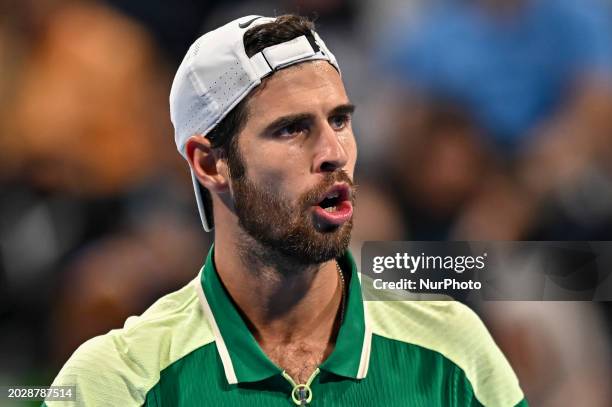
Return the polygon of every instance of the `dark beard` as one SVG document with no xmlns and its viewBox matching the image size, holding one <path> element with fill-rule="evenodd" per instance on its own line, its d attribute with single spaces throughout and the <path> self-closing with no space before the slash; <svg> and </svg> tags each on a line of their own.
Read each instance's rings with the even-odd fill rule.
<svg viewBox="0 0 612 407">
<path fill-rule="evenodd" d="M 315 223 L 311 207 L 318 199 L 323 194 L 337 182 L 346 182 L 353 190 L 351 196 L 354 205 L 355 193 L 352 181 L 343 170 L 327 173 L 321 184 L 303 194 L 295 205 L 291 205 L 288 199 L 268 187 L 257 185 L 247 178 L 245 169 L 239 153 L 233 156 L 229 158 L 230 174 L 234 175 L 232 181 L 235 209 L 241 228 L 249 235 L 263 246 L 303 265 L 318 264 L 341 256 L 348 248 L 353 223 L 352 219 L 340 226 L 323 226 Z"/>
</svg>

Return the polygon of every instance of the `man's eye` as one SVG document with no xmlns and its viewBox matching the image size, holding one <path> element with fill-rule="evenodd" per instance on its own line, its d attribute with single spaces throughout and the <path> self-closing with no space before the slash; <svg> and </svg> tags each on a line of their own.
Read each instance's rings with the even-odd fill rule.
<svg viewBox="0 0 612 407">
<path fill-rule="evenodd" d="M 308 130 L 306 123 L 296 122 L 283 127 L 277 130 L 274 135 L 278 137 L 294 137 Z"/>
<path fill-rule="evenodd" d="M 341 114 L 343 115 L 338 115 L 330 117 L 330 124 L 334 129 L 335 130 L 341 130 L 345 128 L 350 122 L 351 118 L 350 115 L 346 114 Z"/>
</svg>

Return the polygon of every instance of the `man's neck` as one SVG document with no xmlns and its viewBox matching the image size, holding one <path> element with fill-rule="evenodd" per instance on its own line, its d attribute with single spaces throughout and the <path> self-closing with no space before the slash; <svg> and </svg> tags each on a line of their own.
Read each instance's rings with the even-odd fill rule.
<svg viewBox="0 0 612 407">
<path fill-rule="evenodd" d="M 342 281 L 338 272 L 335 260 L 316 265 L 302 265 L 279 253 L 271 253 L 254 242 L 242 242 L 238 244 L 229 244 L 225 241 L 217 241 L 215 245 L 215 263 L 220 278 L 243 317 L 253 335 L 269 358 L 299 381 L 305 381 L 310 374 L 332 351 L 339 326 L 338 316 L 342 300 Z"/>
</svg>

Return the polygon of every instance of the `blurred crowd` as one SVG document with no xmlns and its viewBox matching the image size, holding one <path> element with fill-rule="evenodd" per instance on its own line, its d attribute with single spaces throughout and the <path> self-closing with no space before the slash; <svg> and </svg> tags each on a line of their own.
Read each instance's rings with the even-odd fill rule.
<svg viewBox="0 0 612 407">
<path fill-rule="evenodd" d="M 274 1 L 122 0 L 1 0 L 0 5 L 0 373 L 0 384 L 48 384 L 68 356 L 86 339 L 121 326 L 126 317 L 144 311 L 156 298 L 181 286 L 198 273 L 212 239 L 202 231 L 185 162 L 175 150 L 167 99 L 175 68 L 195 38 L 229 20 L 245 14 L 279 15 L 289 11 L 313 17 L 323 38 L 339 60 L 346 88 L 357 108 L 353 125 L 360 149 L 356 180 L 359 190 L 352 246 L 357 253 L 363 240 L 612 240 L 612 0 L 278 0 Z M 607 303 L 504 303 L 488 303 L 478 310 L 512 363 L 533 406 L 610 406 L 612 374 L 612 307 Z"/>
</svg>

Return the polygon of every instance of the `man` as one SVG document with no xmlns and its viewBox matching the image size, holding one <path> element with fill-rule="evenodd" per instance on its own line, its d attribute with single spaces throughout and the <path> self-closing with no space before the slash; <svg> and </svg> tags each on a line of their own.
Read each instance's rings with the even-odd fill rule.
<svg viewBox="0 0 612 407">
<path fill-rule="evenodd" d="M 293 405 L 513 406 L 526 404 L 512 370 L 476 316 L 469 309 L 452 302 L 404 302 L 363 304 L 355 262 L 348 251 L 355 194 L 352 178 L 358 153 L 351 127 L 352 106 L 345 91 L 336 59 L 313 29 L 312 23 L 298 16 L 267 18 L 247 15 L 203 36 L 192 45 L 175 76 L 170 102 L 178 149 L 189 162 L 204 229 L 215 230 L 215 243 L 199 276 L 184 288 L 159 300 L 141 316 L 129 318 L 123 328 L 93 339 L 81 346 L 64 366 L 54 384 L 76 385 L 77 403 L 88 405 L 190 406 L 195 405 L 258 406 Z"/>
</svg>

